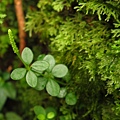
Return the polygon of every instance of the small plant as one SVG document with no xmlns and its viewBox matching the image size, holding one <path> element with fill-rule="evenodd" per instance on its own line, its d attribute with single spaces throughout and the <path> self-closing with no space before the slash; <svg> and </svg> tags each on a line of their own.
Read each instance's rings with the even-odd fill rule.
<svg viewBox="0 0 120 120">
<path fill-rule="evenodd" d="M 10 79 L 10 74 L 8 72 L 4 72 L 0 71 L 0 111 L 1 111 L 7 99 L 8 98 L 15 99 L 16 97 L 16 91 L 12 83 L 7 81 Z"/>
<path fill-rule="evenodd" d="M 34 109 L 34 111 L 36 115 L 38 120 L 56 120 L 54 119 L 56 115 L 56 110 L 52 107 L 47 107 L 46 109 L 41 106 L 35 106 Z"/>
<path fill-rule="evenodd" d="M 8 32 L 10 40 L 10 42 L 12 46 L 14 53 L 16 53 L 18 57 L 19 57 L 23 64 L 24 64 L 25 68 L 17 68 L 13 70 L 11 74 L 11 78 L 14 80 L 20 80 L 25 77 L 26 79 L 26 81 L 29 86 L 34 88 L 38 90 L 42 90 L 45 88 L 49 95 L 54 96 L 61 98 L 67 97 L 65 99 L 65 100 L 67 104 L 72 105 L 76 104 L 77 100 L 77 99 L 74 93 L 71 93 L 71 92 L 67 94 L 67 88 L 65 87 L 60 88 L 60 84 L 64 86 L 67 84 L 63 83 L 66 82 L 70 80 L 70 75 L 67 66 L 63 64 L 56 64 L 56 62 L 53 56 L 49 54 L 50 55 L 39 55 L 36 61 L 32 63 L 33 59 L 33 53 L 31 49 L 27 47 L 25 47 L 21 54 L 20 56 L 20 54 L 13 37 L 12 32 L 9 28 Z M 64 79 L 64 82 L 61 82 L 63 81 Z"/>
</svg>

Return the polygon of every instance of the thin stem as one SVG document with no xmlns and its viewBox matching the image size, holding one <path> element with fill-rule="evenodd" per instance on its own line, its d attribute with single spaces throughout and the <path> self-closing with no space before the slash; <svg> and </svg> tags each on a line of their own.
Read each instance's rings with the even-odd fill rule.
<svg viewBox="0 0 120 120">
<path fill-rule="evenodd" d="M 60 84 L 65 86 L 67 84 L 60 81 L 55 79 L 56 82 Z"/>
<path fill-rule="evenodd" d="M 20 53 L 16 53 L 19 58 L 24 65 L 27 70 L 30 70 L 30 66 L 25 63 L 22 59 L 20 55 Z"/>
</svg>

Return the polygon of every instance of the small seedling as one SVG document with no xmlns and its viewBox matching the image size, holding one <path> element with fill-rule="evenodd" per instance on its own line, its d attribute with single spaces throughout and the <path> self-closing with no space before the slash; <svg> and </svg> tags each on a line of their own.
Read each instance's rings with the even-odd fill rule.
<svg viewBox="0 0 120 120">
<path fill-rule="evenodd" d="M 36 115 L 38 120 L 56 120 L 54 119 L 57 113 L 55 109 L 52 107 L 47 107 L 46 109 L 41 106 L 35 106 L 34 109 L 34 111 Z"/>
</svg>

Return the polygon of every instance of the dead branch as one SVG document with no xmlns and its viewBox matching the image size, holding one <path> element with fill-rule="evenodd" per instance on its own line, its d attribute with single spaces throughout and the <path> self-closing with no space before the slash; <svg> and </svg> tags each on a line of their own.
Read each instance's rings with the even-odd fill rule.
<svg viewBox="0 0 120 120">
<path fill-rule="evenodd" d="M 26 34 L 24 29 L 25 27 L 25 21 L 23 9 L 22 4 L 22 0 L 14 0 L 16 14 L 18 23 L 19 35 L 19 40 L 20 38 L 19 42 L 19 46 L 20 54 L 26 45 L 25 38 L 26 38 Z"/>
</svg>

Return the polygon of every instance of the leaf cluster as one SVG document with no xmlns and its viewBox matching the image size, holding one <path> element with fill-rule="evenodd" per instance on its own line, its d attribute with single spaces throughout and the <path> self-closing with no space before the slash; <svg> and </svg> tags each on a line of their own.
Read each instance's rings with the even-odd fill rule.
<svg viewBox="0 0 120 120">
<path fill-rule="evenodd" d="M 45 87 L 47 91 L 51 96 L 56 96 L 62 98 L 66 96 L 65 100 L 67 104 L 72 105 L 76 104 L 77 100 L 76 96 L 72 93 L 66 93 L 66 88 L 61 88 L 60 90 L 60 85 L 58 83 L 65 85 L 64 84 L 60 78 L 62 78 L 68 81 L 70 77 L 69 76 L 68 67 L 63 64 L 59 64 L 55 65 L 55 60 L 53 56 L 52 55 L 40 56 L 38 57 L 37 61 L 36 61 L 32 63 L 33 59 L 33 54 L 31 50 L 27 46 L 22 52 L 21 56 L 21 60 L 22 60 L 26 68 L 17 68 L 13 70 L 11 74 L 11 78 L 14 80 L 20 80 L 25 77 L 26 79 L 26 81 L 29 86 L 34 88 L 38 90 L 43 90 Z M 57 79 L 58 77 L 58 81 Z"/>
<path fill-rule="evenodd" d="M 41 106 L 35 106 L 34 109 L 34 111 L 38 119 L 39 120 L 55 120 L 55 117 L 57 113 L 55 109 L 52 107 L 47 107 L 46 109 Z"/>
</svg>

